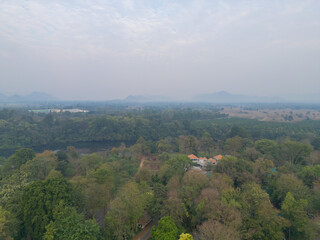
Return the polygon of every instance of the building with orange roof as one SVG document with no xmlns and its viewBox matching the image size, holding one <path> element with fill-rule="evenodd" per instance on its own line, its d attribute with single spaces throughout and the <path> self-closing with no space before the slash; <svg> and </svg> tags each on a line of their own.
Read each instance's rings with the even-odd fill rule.
<svg viewBox="0 0 320 240">
<path fill-rule="evenodd" d="M 209 161 L 213 164 L 215 165 L 217 162 L 218 161 L 212 158 L 208 159 L 208 161 Z"/>
<path fill-rule="evenodd" d="M 220 160 L 222 159 L 222 155 L 221 154 L 213 157 L 215 158 L 213 159 Z"/>
<path fill-rule="evenodd" d="M 193 154 L 189 154 L 191 155 L 188 155 L 188 158 L 192 160 L 198 160 L 198 157 Z"/>
</svg>

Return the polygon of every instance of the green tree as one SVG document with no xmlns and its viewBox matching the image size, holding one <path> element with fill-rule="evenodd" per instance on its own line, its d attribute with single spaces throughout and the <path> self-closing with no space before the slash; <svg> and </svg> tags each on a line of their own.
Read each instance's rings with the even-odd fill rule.
<svg viewBox="0 0 320 240">
<path fill-rule="evenodd" d="M 107 214 L 105 219 L 106 233 L 107 239 L 114 239 L 121 240 L 125 237 L 133 237 L 134 234 L 137 228 L 137 224 L 147 206 L 148 200 L 150 197 L 150 193 L 145 190 L 147 189 L 140 189 L 139 184 L 132 182 L 130 182 L 125 185 L 121 189 L 118 196 L 110 203 L 110 209 Z"/>
<path fill-rule="evenodd" d="M 313 166 L 306 166 L 301 169 L 300 170 L 298 174 L 299 178 L 301 178 L 304 184 L 311 188 L 313 187 L 314 183 L 316 183 L 320 177 L 320 165 L 317 165 Z"/>
<path fill-rule="evenodd" d="M 192 235 L 191 235 L 187 233 L 182 233 L 179 238 L 179 240 L 193 240 L 193 239 Z"/>
<path fill-rule="evenodd" d="M 320 150 L 320 137 L 316 137 L 312 142 L 313 147 L 315 148 L 313 149 Z"/>
<path fill-rule="evenodd" d="M 210 154 L 212 151 L 214 146 L 214 142 L 212 138 L 208 132 L 205 132 L 200 140 L 200 149 L 206 153 L 206 154 Z"/>
<path fill-rule="evenodd" d="M 64 151 L 59 151 L 55 154 L 57 155 L 57 160 L 60 161 L 68 161 L 68 156 L 66 152 Z"/>
<path fill-rule="evenodd" d="M 108 164 L 102 164 L 99 168 L 95 170 L 91 170 L 88 175 L 86 180 L 86 184 L 84 188 L 84 192 L 86 203 L 86 207 L 93 216 L 97 212 L 102 209 L 106 212 L 107 205 L 108 205 L 112 197 L 112 192 L 114 191 L 115 185 L 114 173 Z"/>
<path fill-rule="evenodd" d="M 305 198 L 310 196 L 310 189 L 308 189 L 308 187 L 304 185 L 302 181 L 295 176 L 291 174 L 281 174 L 280 177 L 275 179 L 271 182 L 270 182 L 269 186 L 271 193 L 271 197 L 272 201 L 276 206 L 280 208 L 281 204 L 285 198 L 287 193 L 289 192 L 298 200 Z"/>
<path fill-rule="evenodd" d="M 243 138 L 247 138 L 248 136 L 248 134 L 245 128 L 237 126 L 233 126 L 231 129 L 229 136 L 230 137 L 232 138 L 233 137 L 237 136 Z"/>
<path fill-rule="evenodd" d="M 252 144 L 251 140 L 237 136 L 234 137 L 230 138 L 229 137 L 226 141 L 224 147 L 226 151 L 230 154 L 234 155 L 235 156 L 239 153 L 243 152 L 247 146 L 253 145 Z"/>
<path fill-rule="evenodd" d="M 267 156 L 271 156 L 272 158 L 276 158 L 278 153 L 278 146 L 276 142 L 272 140 L 266 139 L 261 139 L 255 142 L 255 147 L 258 151 Z"/>
<path fill-rule="evenodd" d="M 135 158 L 140 158 L 144 155 L 149 155 L 151 150 L 148 146 L 147 143 L 143 137 L 139 137 L 139 138 L 136 143 L 132 147 L 131 145 L 130 150 L 135 156 Z"/>
<path fill-rule="evenodd" d="M 184 204 L 182 201 L 182 200 L 177 197 L 171 197 L 164 201 L 164 206 L 161 212 L 162 217 L 163 216 L 166 215 L 171 217 L 174 221 L 177 226 L 182 226 L 184 220 L 187 216 L 187 212 Z"/>
<path fill-rule="evenodd" d="M 63 178 L 59 177 L 57 178 L 50 178 L 43 181 L 37 181 L 32 183 L 25 188 L 19 204 L 20 213 L 23 223 L 23 227 L 25 230 L 22 234 L 22 236 L 29 236 L 33 239 L 41 239 L 45 231 L 45 228 L 48 223 L 53 220 L 53 211 L 54 209 L 60 201 L 64 201 L 65 204 L 70 205 L 75 205 L 78 199 L 72 188 L 71 184 Z"/>
<path fill-rule="evenodd" d="M 158 223 L 158 227 L 153 226 L 151 231 L 151 235 L 152 239 L 159 240 L 177 240 L 177 239 L 179 235 L 179 230 L 177 226 L 175 224 L 173 220 L 170 216 L 165 216 L 160 219 Z"/>
<path fill-rule="evenodd" d="M 260 186 L 254 183 L 244 185 L 242 190 L 241 197 L 241 203 L 242 207 L 241 209 L 242 221 L 243 223 L 241 228 L 242 232 L 242 239 L 253 239 L 270 240 L 274 240 L 283 239 L 283 235 L 282 228 L 285 224 L 284 218 L 280 217 L 278 211 L 274 208 L 270 202 L 268 194 L 260 188 Z"/>
<path fill-rule="evenodd" d="M 94 170 L 99 167 L 102 163 L 103 161 L 103 157 L 100 155 L 96 153 L 92 153 L 94 154 L 88 154 L 81 157 L 80 162 L 80 167 L 83 175 L 88 175 L 90 170 Z"/>
<path fill-rule="evenodd" d="M 245 160 L 234 158 L 236 157 L 224 157 L 223 159 L 219 161 L 219 162 L 214 169 L 214 172 L 221 173 L 225 174 L 232 178 L 233 181 L 235 186 L 239 186 L 244 183 L 249 182 L 254 182 L 255 180 L 253 174 L 253 163 Z"/>
<path fill-rule="evenodd" d="M 289 141 L 280 145 L 280 157 L 281 155 L 283 161 L 288 161 L 291 165 L 300 164 L 302 163 L 305 158 L 309 156 L 312 150 L 312 148 L 308 145 L 301 143 L 293 141 Z"/>
<path fill-rule="evenodd" d="M 186 217 L 184 220 L 184 225 L 189 228 L 193 228 L 193 219 L 196 206 L 196 200 L 200 194 L 201 190 L 205 187 L 208 182 L 208 178 L 200 171 L 195 171 L 191 170 L 187 172 L 183 175 L 182 182 L 182 187 L 179 192 L 184 202 L 184 206 L 186 207 L 187 214 L 186 212 Z"/>
<path fill-rule="evenodd" d="M 33 150 L 28 148 L 22 148 L 18 150 L 17 150 L 15 154 L 10 157 L 4 164 L 1 169 L 1 173 L 4 175 L 9 175 L 14 170 L 21 168 L 19 167 L 35 157 L 35 154 Z"/>
<path fill-rule="evenodd" d="M 157 144 L 157 151 L 158 153 L 169 152 L 170 148 L 170 144 L 167 139 L 162 139 L 158 141 Z"/>
<path fill-rule="evenodd" d="M 160 216 L 167 194 L 167 187 L 160 183 L 154 183 L 153 186 L 153 198 L 148 210 L 148 211 L 154 219 L 158 219 Z"/>
<path fill-rule="evenodd" d="M 179 155 L 181 156 L 176 156 L 172 157 L 168 160 L 162 165 L 159 171 L 159 178 L 160 176 L 163 180 L 163 182 L 167 183 L 172 176 L 176 175 L 183 176 L 184 172 L 191 168 L 191 164 L 192 162 L 190 159 L 183 155 Z"/>
<path fill-rule="evenodd" d="M 308 222 L 306 210 L 305 211 L 307 204 L 307 200 L 303 199 L 296 201 L 293 196 L 290 192 L 288 192 L 284 200 L 281 208 L 281 212 L 285 218 L 289 220 L 291 225 L 287 227 L 286 226 L 285 231 L 289 239 L 307 239 L 305 235 L 306 235 L 306 226 Z"/>
<path fill-rule="evenodd" d="M 73 240 L 97 240 L 101 239 L 101 234 L 99 225 L 93 220 L 84 220 L 84 215 L 77 213 L 76 209 L 71 207 L 65 206 L 61 203 L 53 210 L 53 219 L 46 227 L 46 232 L 43 237 L 44 240 L 64 240 L 68 239 Z"/>
<path fill-rule="evenodd" d="M 0 206 L 0 239 L 7 240 L 13 240 L 12 235 L 13 237 L 12 228 L 15 227 L 17 226 L 12 226 L 13 222 L 12 223 L 12 218 L 13 218 L 9 212 L 4 209 Z"/>
<path fill-rule="evenodd" d="M 36 179 L 44 180 L 48 175 L 51 170 L 55 169 L 57 165 L 57 161 L 47 158 L 40 156 L 38 156 L 30 160 L 25 164 L 21 166 L 21 170 L 30 173 L 30 179 L 33 180 L 38 180 Z"/>
<path fill-rule="evenodd" d="M 266 185 L 271 178 L 272 173 L 271 168 L 275 167 L 272 161 L 272 160 L 261 158 L 260 158 L 256 160 L 253 166 L 254 172 L 255 177 L 259 179 L 261 184 Z"/>
<path fill-rule="evenodd" d="M 190 153 L 197 154 L 197 145 L 196 138 L 193 136 L 187 136 L 185 137 L 180 137 L 180 144 L 179 148 L 181 153 L 190 154 Z"/>
<path fill-rule="evenodd" d="M 195 170 L 191 170 L 187 172 L 183 175 L 182 182 L 182 186 L 181 193 L 184 198 L 191 199 L 189 200 L 194 201 L 199 195 L 201 191 L 206 185 L 208 182 L 208 178 L 200 171 Z"/>
</svg>

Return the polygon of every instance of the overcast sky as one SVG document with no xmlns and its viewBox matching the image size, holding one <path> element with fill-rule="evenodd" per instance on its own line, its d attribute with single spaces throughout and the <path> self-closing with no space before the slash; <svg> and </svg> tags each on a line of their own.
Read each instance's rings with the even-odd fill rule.
<svg viewBox="0 0 320 240">
<path fill-rule="evenodd" d="M 283 94 L 303 94 L 320 93 L 320 0 L 314 0 L 247 0 L 226 0 L 222 1 L 210 0 L 42 0 L 0 0 L 0 92 L 9 94 L 13 93 L 26 94 L 35 91 L 47 92 L 63 99 L 80 100 L 100 100 L 123 98 L 130 94 L 135 95 L 149 94 L 162 95 L 179 98 L 224 90 L 232 93 L 263 96 L 279 96 Z"/>
</svg>

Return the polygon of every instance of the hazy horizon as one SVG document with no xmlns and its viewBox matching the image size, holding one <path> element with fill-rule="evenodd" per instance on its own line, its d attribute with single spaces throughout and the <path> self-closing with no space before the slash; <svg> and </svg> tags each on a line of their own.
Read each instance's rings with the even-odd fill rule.
<svg viewBox="0 0 320 240">
<path fill-rule="evenodd" d="M 0 93 L 25 95 L 35 91 L 44 92 L 65 100 L 101 100 L 122 99 L 130 95 L 158 95 L 170 97 L 174 99 L 185 99 L 190 96 L 225 91 L 234 94 L 274 97 L 302 96 L 310 94 L 320 94 L 320 2 L 316 0 L 299 1 L 295 0 L 265 1 L 217 1 L 201 0 L 171 1 L 141 0 L 108 1 L 60 0 L 45 2 L 38 0 L 5 0 L 0 2 Z"/>
</svg>

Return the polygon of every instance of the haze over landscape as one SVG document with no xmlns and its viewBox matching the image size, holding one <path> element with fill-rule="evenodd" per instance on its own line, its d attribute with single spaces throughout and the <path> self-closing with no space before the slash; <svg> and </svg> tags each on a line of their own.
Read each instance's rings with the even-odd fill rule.
<svg viewBox="0 0 320 240">
<path fill-rule="evenodd" d="M 319 240 L 320 232 L 320 0 L 89 0 L 0 0 L 0 240 L 263 240 Z"/>
<path fill-rule="evenodd" d="M 320 2 L 316 0 L 298 1 L 211 1 L 207 0 L 197 1 L 192 0 L 180 1 L 131 1 L 89 1 L 39 1 L 5 0 L 0 2 L 0 92 L 9 95 L 26 95 L 35 91 L 47 93 L 64 100 L 100 100 L 123 99 L 130 95 L 157 95 L 179 100 L 191 99 L 195 96 L 223 91 L 239 95 L 277 97 L 291 100 L 304 99 L 309 95 L 313 99 L 319 99 L 320 89 Z"/>
</svg>

